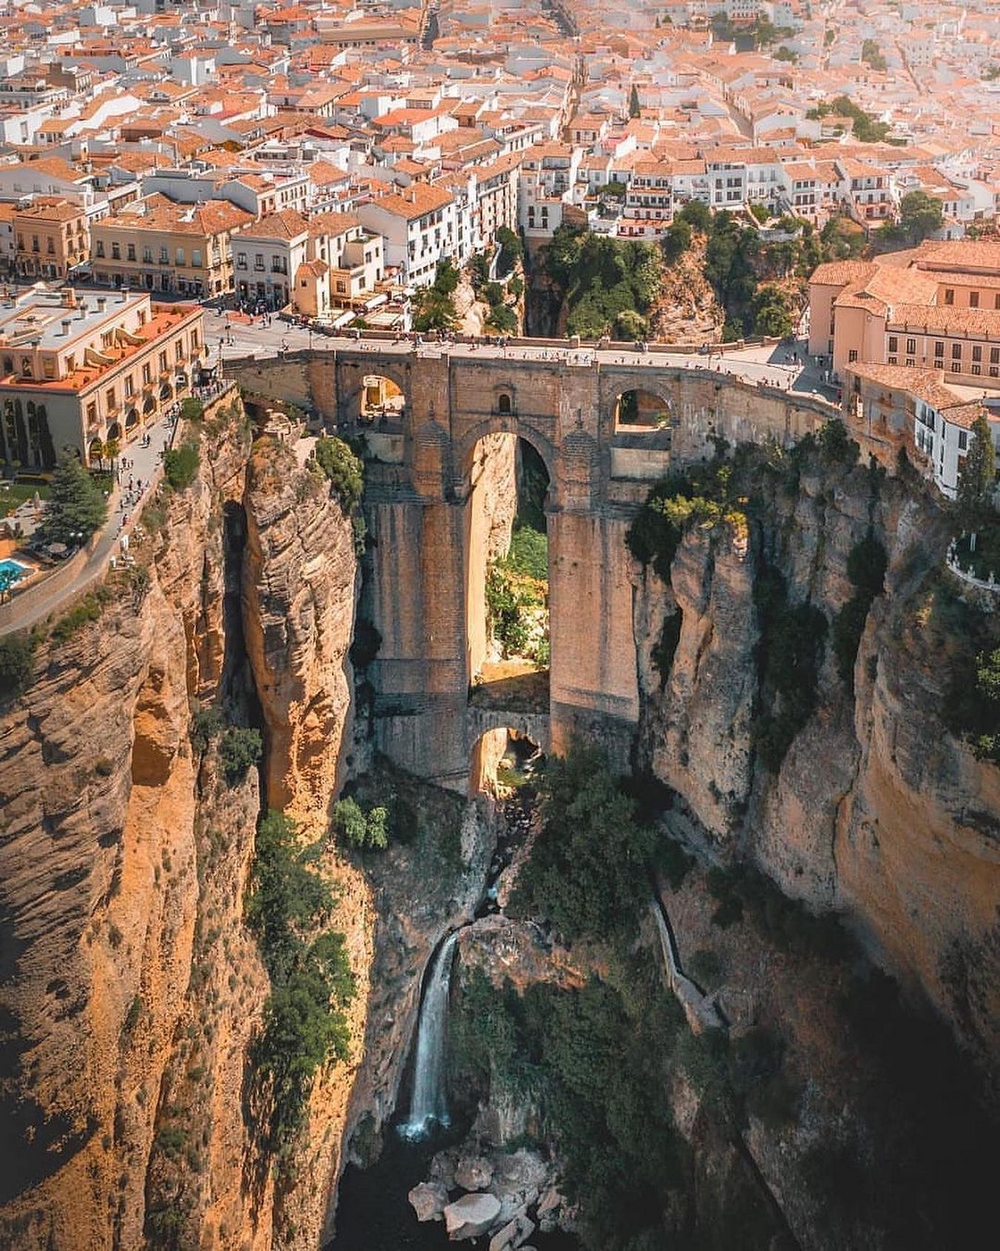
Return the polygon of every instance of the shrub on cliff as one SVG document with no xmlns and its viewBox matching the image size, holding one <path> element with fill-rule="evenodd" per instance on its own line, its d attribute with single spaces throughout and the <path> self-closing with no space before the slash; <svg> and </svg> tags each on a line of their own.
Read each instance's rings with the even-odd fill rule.
<svg viewBox="0 0 1000 1251">
<path fill-rule="evenodd" d="M 315 450 L 316 461 L 331 484 L 331 490 L 338 499 L 345 514 L 352 514 L 360 502 L 363 489 L 363 464 L 345 441 L 335 437 L 322 437 L 317 440 Z"/>
<path fill-rule="evenodd" d="M 163 457 L 164 475 L 167 482 L 174 490 L 184 490 L 193 483 L 199 466 L 199 452 L 197 444 L 193 442 L 187 442 L 180 447 L 166 451 Z"/>
<path fill-rule="evenodd" d="M 382 806 L 372 807 L 366 814 L 352 796 L 335 802 L 331 815 L 331 831 L 337 839 L 358 850 L 384 850 L 388 844 L 388 810 Z"/>
<path fill-rule="evenodd" d="M 243 780 L 251 766 L 255 766 L 261 761 L 263 746 L 260 731 L 255 728 L 245 727 L 230 727 L 222 736 L 219 747 L 219 758 L 226 781 L 232 786 L 237 784 Z"/>
<path fill-rule="evenodd" d="M 5 701 L 12 699 L 23 693 L 31 683 L 34 675 L 33 665 L 35 645 L 35 639 L 30 633 L 19 632 L 7 635 L 0 640 L 0 700 Z"/>
<path fill-rule="evenodd" d="M 254 864 L 245 909 L 248 925 L 256 935 L 271 982 L 271 993 L 265 1005 L 264 1028 L 253 1047 L 253 1061 L 272 1112 L 258 1128 L 265 1145 L 281 1159 L 302 1126 L 316 1070 L 329 1061 L 347 1059 L 350 1033 L 344 1011 L 357 989 L 342 934 L 328 931 L 311 937 L 329 918 L 333 904 L 332 888 L 320 872 L 311 867 L 318 854 L 318 847 L 300 848 L 297 827 L 281 813 L 270 811 L 258 826 Z"/>
</svg>

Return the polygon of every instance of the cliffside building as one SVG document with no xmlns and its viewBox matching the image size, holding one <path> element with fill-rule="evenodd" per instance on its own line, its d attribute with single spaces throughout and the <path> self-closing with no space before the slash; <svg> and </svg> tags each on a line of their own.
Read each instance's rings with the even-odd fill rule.
<svg viewBox="0 0 1000 1251">
<path fill-rule="evenodd" d="M 0 459 L 19 462 L 22 468 L 51 469 L 61 448 L 72 447 L 87 464 L 95 440 L 117 439 L 123 444 L 141 434 L 176 398 L 188 393 L 196 378 L 197 366 L 204 350 L 202 308 L 152 305 L 148 294 L 92 295 L 79 300 L 70 292 L 33 292 L 0 312 Z"/>
</svg>

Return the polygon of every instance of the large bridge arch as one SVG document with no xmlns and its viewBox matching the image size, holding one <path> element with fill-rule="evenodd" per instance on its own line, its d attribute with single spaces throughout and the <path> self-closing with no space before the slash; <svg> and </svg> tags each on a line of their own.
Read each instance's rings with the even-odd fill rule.
<svg viewBox="0 0 1000 1251">
<path fill-rule="evenodd" d="M 335 367 L 336 423 L 340 426 L 354 427 L 362 423 L 366 410 L 365 398 L 366 386 L 365 380 L 372 377 L 386 379 L 392 383 L 403 396 L 403 420 L 407 413 L 412 411 L 412 367 L 408 359 L 399 359 L 383 354 L 372 354 L 369 359 L 366 355 L 352 356 L 339 355 Z"/>
</svg>

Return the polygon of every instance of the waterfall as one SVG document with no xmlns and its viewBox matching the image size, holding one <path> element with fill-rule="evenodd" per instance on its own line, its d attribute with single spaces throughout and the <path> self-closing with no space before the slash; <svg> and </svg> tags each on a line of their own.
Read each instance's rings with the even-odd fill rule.
<svg viewBox="0 0 1000 1251">
<path fill-rule="evenodd" d="M 418 1018 L 416 1050 L 409 1118 L 399 1130 L 403 1137 L 414 1140 L 426 1137 L 436 1125 L 448 1125 L 448 1114 L 444 1080 L 445 1039 L 451 966 L 459 930 L 455 930 L 445 939 L 434 958 L 426 984 Z"/>
</svg>

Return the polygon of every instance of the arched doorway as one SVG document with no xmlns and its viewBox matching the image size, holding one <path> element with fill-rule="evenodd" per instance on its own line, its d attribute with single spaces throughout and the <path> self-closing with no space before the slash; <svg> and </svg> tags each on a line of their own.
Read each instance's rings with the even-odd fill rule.
<svg viewBox="0 0 1000 1251">
<path fill-rule="evenodd" d="M 467 470 L 465 535 L 466 565 L 466 620 L 468 670 L 473 686 L 506 684 L 512 698 L 530 695 L 531 701 L 547 707 L 547 681 L 549 666 L 549 559 L 546 509 L 550 485 L 549 470 L 541 454 L 530 442 L 512 433 L 499 432 L 482 435 L 473 446 Z M 513 689 L 518 682 L 525 690 Z"/>
<path fill-rule="evenodd" d="M 383 375 L 370 374 L 364 376 L 362 380 L 359 415 L 361 423 L 370 425 L 378 421 L 401 421 L 405 412 L 405 397 L 400 387 L 391 379 Z"/>
<path fill-rule="evenodd" d="M 661 396 L 641 389 L 632 389 L 623 392 L 618 396 L 615 407 L 615 433 L 645 432 L 659 430 L 669 430 L 673 419 L 673 402 Z"/>
<path fill-rule="evenodd" d="M 470 763 L 470 794 L 486 793 L 499 798 L 509 797 L 524 787 L 533 787 L 545 760 L 544 744 L 539 743 L 528 732 L 512 727 L 498 727 L 484 731 L 473 744 Z"/>
</svg>

